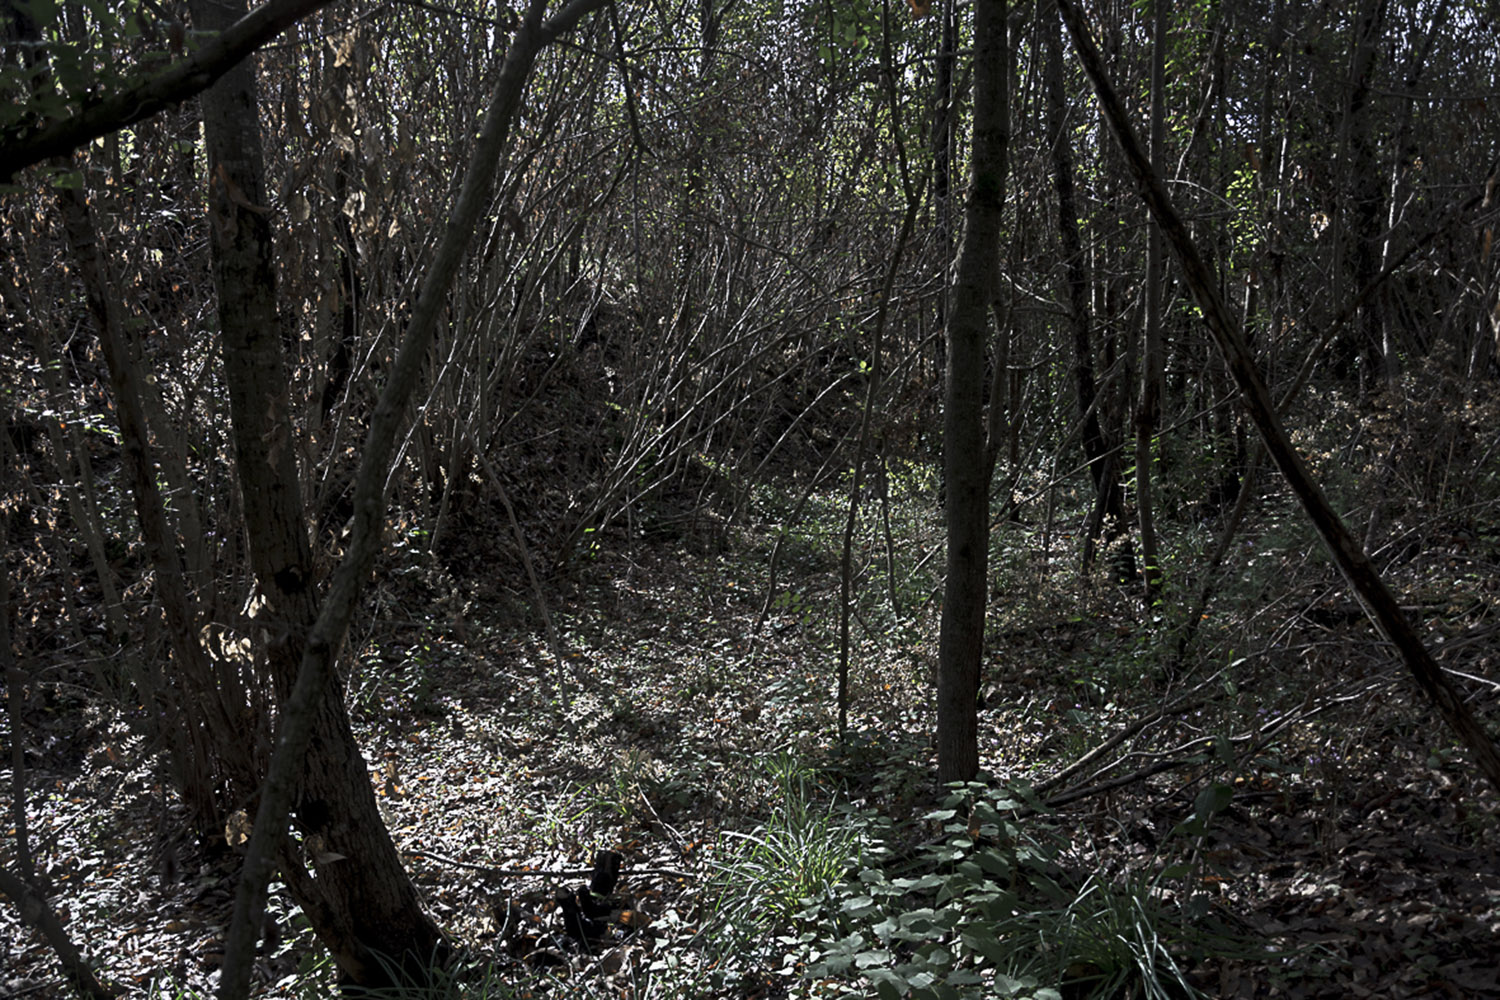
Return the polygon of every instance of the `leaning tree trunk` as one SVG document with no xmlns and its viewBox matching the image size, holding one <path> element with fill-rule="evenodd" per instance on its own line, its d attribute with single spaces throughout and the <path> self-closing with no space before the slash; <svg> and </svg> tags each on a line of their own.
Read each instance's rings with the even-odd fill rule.
<svg viewBox="0 0 1500 1000">
<path fill-rule="evenodd" d="M 241 63 L 201 96 L 208 167 L 211 245 L 237 469 L 252 567 L 262 603 L 255 615 L 278 704 L 289 698 L 301 662 L 305 638 L 318 609 L 307 523 L 299 484 L 283 343 L 284 325 L 278 312 L 271 226 L 266 208 L 255 74 L 250 63 Z M 317 875 L 307 871 L 290 837 L 278 840 L 278 860 L 289 888 L 345 977 L 362 986 L 386 985 L 388 968 L 416 968 L 428 963 L 443 941 L 439 930 L 424 912 L 378 810 L 365 761 L 353 737 L 336 674 L 330 673 L 319 691 L 314 733 L 304 758 L 295 798 L 298 826 Z M 237 0 L 194 0 L 193 13 L 198 30 L 222 30 L 245 12 Z"/>
<path fill-rule="evenodd" d="M 0 895 L 9 898 L 15 905 L 21 917 L 22 923 L 36 928 L 54 951 L 63 969 L 65 979 L 80 996 L 94 1000 L 112 1000 L 120 993 L 102 985 L 85 957 L 70 936 L 45 894 L 0 864 Z"/>
<path fill-rule="evenodd" d="M 232 703 L 239 689 L 232 667 L 213 657 L 200 639 L 205 618 L 190 585 L 178 539 L 178 527 L 170 520 L 157 473 L 143 401 L 145 376 L 133 358 L 115 278 L 109 270 L 82 186 L 60 188 L 58 201 L 74 266 L 82 282 L 89 311 L 95 320 L 109 375 L 116 419 L 121 435 L 121 457 L 173 655 L 170 682 L 149 687 L 178 788 L 199 837 L 219 836 L 226 816 L 254 785 L 249 749 L 238 746 L 240 713 Z"/>
<path fill-rule="evenodd" d="M 997 102 L 1006 92 L 1006 5 L 1004 0 L 976 0 L 974 18 L 974 134 L 970 183 L 948 331 L 944 426 L 945 511 L 947 524 L 947 571 L 942 608 L 937 689 L 938 778 L 940 782 L 971 780 L 978 771 L 977 709 L 987 591 L 989 480 L 982 401 L 989 306 L 996 275 L 1001 219 L 1005 195 L 1004 153 L 1008 139 Z"/>
<path fill-rule="evenodd" d="M 1344 577 L 1361 600 L 1371 620 L 1396 649 L 1406 667 L 1456 735 L 1466 745 L 1494 791 L 1500 792 L 1500 749 L 1446 677 L 1364 551 L 1328 501 L 1289 438 L 1239 326 L 1224 304 L 1213 276 L 1139 142 L 1121 101 L 1108 77 L 1084 19 L 1072 0 L 1056 0 L 1072 37 L 1073 47 L 1089 76 L 1142 197 L 1173 252 L 1204 319 L 1241 392 L 1244 403 L 1266 446 Z"/>
</svg>

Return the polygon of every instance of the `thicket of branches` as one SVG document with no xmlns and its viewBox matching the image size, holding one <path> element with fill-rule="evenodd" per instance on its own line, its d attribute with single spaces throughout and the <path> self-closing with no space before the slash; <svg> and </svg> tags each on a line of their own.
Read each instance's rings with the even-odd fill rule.
<svg viewBox="0 0 1500 1000">
<path fill-rule="evenodd" d="M 690 533 L 727 548 L 744 532 L 781 536 L 803 508 L 762 503 L 768 485 L 795 498 L 851 489 L 849 522 L 874 523 L 894 476 L 939 462 L 944 341 L 971 134 L 970 13 L 965 5 L 703 1 L 605 7 L 539 54 L 480 223 L 451 289 L 390 469 L 388 538 L 456 575 L 511 571 L 539 596 L 593 551 Z M 1476 6 L 1441 0 L 1175 4 L 1156 22 L 1151 5 L 1105 0 L 1089 12 L 1115 84 L 1143 130 L 1152 125 L 1152 40 L 1162 40 L 1158 167 L 1237 316 L 1289 426 L 1377 562 L 1406 566 L 1437 546 L 1493 553 L 1500 486 L 1495 380 L 1500 374 L 1500 268 L 1494 253 L 1499 26 Z M 216 837 L 250 804 L 269 757 L 278 698 L 257 611 L 214 281 L 200 106 L 193 99 L 14 176 L 4 190 L 3 341 L 6 679 L 18 794 L 16 870 L 27 871 L 20 703 L 66 687 L 115 706 L 141 740 L 160 747 L 201 836 Z M 1045 560 L 1061 546 L 1089 586 L 1122 586 L 1171 639 L 1165 672 L 1191 661 L 1207 605 L 1234 579 L 1250 637 L 1257 599 L 1273 604 L 1275 581 L 1246 566 L 1231 545 L 1245 517 L 1282 510 L 1231 381 L 1173 267 L 1152 261 L 1152 226 L 1048 3 L 1009 6 L 1008 171 L 984 379 L 997 535 L 1022 525 Z M 363 441 L 461 183 L 517 14 L 486 4 L 394 5 L 353 2 L 310 13 L 254 57 L 265 162 L 265 201 L 240 205 L 270 222 L 292 434 L 268 446 L 294 452 L 318 588 L 344 555 Z M 35 133 L 162 69 L 204 42 L 183 4 L 5 5 L 0 141 L 9 155 Z M 930 600 L 899 585 L 930 554 L 890 536 L 860 586 L 884 590 L 897 617 Z M 477 532 L 500 536 L 508 567 L 478 564 Z M 1493 585 L 1468 572 L 1443 582 L 1486 602 Z M 128 427 L 120 387 L 130 384 L 145 436 Z M 154 483 L 159 527 L 142 522 L 145 483 Z M 1154 498 L 1155 521 L 1139 519 L 1143 484 Z M 999 564 L 997 589 L 1022 578 Z M 110 354 L 107 313 L 122 337 Z"/>
</svg>

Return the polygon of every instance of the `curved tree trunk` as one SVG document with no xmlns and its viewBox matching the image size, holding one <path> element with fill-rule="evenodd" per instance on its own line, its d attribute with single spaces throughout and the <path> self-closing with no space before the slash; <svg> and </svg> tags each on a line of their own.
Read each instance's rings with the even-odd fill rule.
<svg viewBox="0 0 1500 1000">
<path fill-rule="evenodd" d="M 288 602 L 285 659 L 296 679 L 282 702 L 276 744 L 256 815 L 228 935 L 219 995 L 226 1000 L 247 996 L 255 928 L 260 924 L 274 862 L 280 861 L 294 895 L 313 891 L 319 910 L 308 914 L 321 936 L 344 949 L 340 965 L 361 984 L 382 985 L 381 966 L 371 964 L 378 954 L 424 962 L 442 938 L 421 911 L 376 809 L 367 773 L 350 736 L 333 668 L 380 545 L 386 510 L 385 485 L 409 399 L 424 367 L 451 286 L 479 216 L 488 205 L 498 162 L 537 53 L 604 0 L 575 0 L 544 22 L 545 0 L 532 0 L 507 51 L 452 214 L 419 292 L 404 339 L 373 413 L 355 484 L 354 511 L 346 551 L 312 620 L 303 623 L 303 596 L 311 582 L 293 558 L 306 544 L 304 522 L 281 524 L 271 539 L 273 558 L 255 568 L 268 571 Z M 274 407 L 268 394 L 251 418 L 268 421 L 265 474 L 283 475 L 275 436 L 288 411 Z M 290 857 L 285 823 L 293 810 L 303 841 L 318 862 L 315 884 Z M 214 192 L 218 209 L 239 209 L 232 216 L 250 227 L 265 222 L 254 203 L 238 205 L 229 186 Z M 279 489 L 286 504 L 298 495 L 294 489 Z"/>
</svg>

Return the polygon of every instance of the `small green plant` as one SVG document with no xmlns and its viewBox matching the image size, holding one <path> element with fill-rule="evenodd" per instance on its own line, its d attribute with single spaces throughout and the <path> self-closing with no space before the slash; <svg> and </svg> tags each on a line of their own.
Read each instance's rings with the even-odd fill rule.
<svg viewBox="0 0 1500 1000">
<path fill-rule="evenodd" d="M 819 806 L 811 800 L 808 777 L 800 773 L 784 777 L 785 795 L 768 822 L 753 832 L 725 832 L 726 843 L 723 859 L 716 866 L 722 901 L 728 901 L 737 923 L 769 930 L 782 928 L 804 909 L 808 900 L 822 898 L 860 861 L 869 845 L 866 830 L 850 810 L 835 805 Z"/>
</svg>

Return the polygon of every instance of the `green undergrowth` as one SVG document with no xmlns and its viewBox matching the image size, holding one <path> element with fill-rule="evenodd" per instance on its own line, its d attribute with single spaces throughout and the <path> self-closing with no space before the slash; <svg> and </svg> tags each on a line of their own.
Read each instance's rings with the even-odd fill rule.
<svg viewBox="0 0 1500 1000">
<path fill-rule="evenodd" d="M 1200 996 L 1187 975 L 1190 962 L 1203 954 L 1241 951 L 1244 945 L 1217 927 L 1208 899 L 1181 890 L 1202 874 L 1195 864 L 1166 862 L 1117 880 L 1070 865 L 1067 838 L 1028 793 L 998 792 L 982 783 L 956 788 L 925 820 L 939 831 L 915 848 L 898 849 L 889 819 L 853 807 L 808 802 L 806 784 L 787 782 L 785 803 L 759 830 L 730 840 L 718 864 L 709 942 L 717 986 L 779 979 L 787 995 L 958 1000 L 962 998 L 1184 998 Z M 1193 817 L 1178 830 L 1185 858 L 1222 801 L 1216 794 L 1201 797 Z"/>
</svg>

